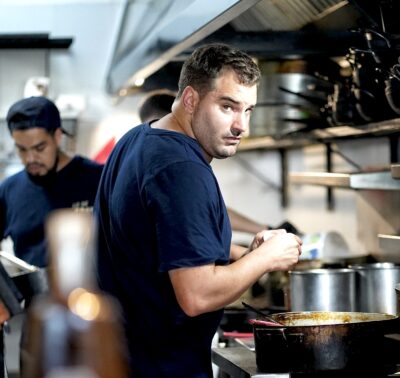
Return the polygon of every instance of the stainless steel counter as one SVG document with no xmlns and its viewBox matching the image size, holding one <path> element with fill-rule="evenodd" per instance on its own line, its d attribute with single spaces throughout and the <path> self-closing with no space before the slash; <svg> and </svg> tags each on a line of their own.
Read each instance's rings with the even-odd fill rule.
<svg viewBox="0 0 400 378">
<path fill-rule="evenodd" d="M 220 369 L 220 378 L 287 378 L 291 376 L 288 374 L 284 374 L 264 373 L 258 372 L 255 357 L 255 352 L 252 351 L 244 347 L 238 346 L 237 347 L 219 348 L 212 349 L 212 357 L 213 363 L 217 365 Z"/>
</svg>

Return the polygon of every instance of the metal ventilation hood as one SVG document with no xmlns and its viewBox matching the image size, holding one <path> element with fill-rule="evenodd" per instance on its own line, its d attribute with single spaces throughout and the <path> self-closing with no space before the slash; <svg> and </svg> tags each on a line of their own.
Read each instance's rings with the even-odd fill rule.
<svg viewBox="0 0 400 378">
<path fill-rule="evenodd" d="M 219 41 L 233 44 L 259 57 L 268 57 L 277 54 L 285 55 L 296 51 L 303 54 L 313 53 L 317 50 L 337 49 L 337 54 L 344 52 L 349 38 L 355 38 L 345 29 L 354 21 L 354 9 L 350 8 L 348 1 L 336 0 L 172 0 L 127 0 L 120 17 L 120 25 L 106 83 L 108 93 L 123 96 L 137 90 L 144 79 L 162 71 L 163 81 L 170 76 L 176 81 L 175 73 L 163 72 L 166 65 L 176 62 L 179 67 L 182 61 L 196 44 L 211 41 Z M 312 23 L 316 25 L 323 22 L 326 30 L 318 36 L 312 32 L 298 33 L 306 26 Z M 330 34 L 329 28 L 335 29 L 334 35 Z M 339 35 L 337 29 L 343 30 Z M 331 28 L 330 22 L 336 26 Z"/>
<path fill-rule="evenodd" d="M 120 31 L 107 80 L 107 88 L 109 92 L 123 94 L 125 89 L 135 85 L 155 72 L 184 50 L 196 43 L 229 22 L 240 14 L 261 0 L 182 0 L 148 1 L 127 1 L 121 19 Z"/>
</svg>

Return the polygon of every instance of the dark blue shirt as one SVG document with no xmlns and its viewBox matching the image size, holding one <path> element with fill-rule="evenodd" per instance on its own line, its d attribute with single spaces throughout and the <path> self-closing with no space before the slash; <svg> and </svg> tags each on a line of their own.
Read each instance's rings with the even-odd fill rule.
<svg viewBox="0 0 400 378">
<path fill-rule="evenodd" d="M 52 210 L 63 208 L 89 208 L 93 206 L 103 166 L 80 156 L 76 156 L 62 169 L 57 172 L 53 180 L 45 185 L 39 185 L 31 180 L 25 170 L 18 173 L 4 180 L 0 186 L 0 240 L 9 236 L 13 239 L 15 255 L 31 264 L 41 267 L 47 266 L 48 262 L 44 230 L 44 224 L 47 217 Z"/>
<path fill-rule="evenodd" d="M 122 307 L 130 352 L 132 377 L 204 378 L 211 376 L 211 342 L 222 316 L 222 310 L 208 313 L 195 317 L 188 317 L 178 305 L 168 273 L 172 269 L 210 264 L 224 265 L 229 262 L 231 231 L 228 215 L 217 181 L 196 140 L 180 133 L 150 128 L 148 124 L 143 124 L 129 131 L 115 147 L 104 169 L 94 210 L 99 223 L 98 273 L 100 287 L 118 298 Z"/>
</svg>

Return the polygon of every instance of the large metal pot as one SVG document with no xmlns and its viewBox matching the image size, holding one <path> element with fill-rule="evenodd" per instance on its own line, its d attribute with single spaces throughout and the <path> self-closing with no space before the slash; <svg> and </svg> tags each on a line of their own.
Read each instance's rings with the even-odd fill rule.
<svg viewBox="0 0 400 378">
<path fill-rule="evenodd" d="M 397 303 L 396 307 L 397 311 L 397 315 L 399 315 L 400 313 L 400 283 L 398 283 L 397 285 L 396 283 L 395 289 L 397 301 L 395 302 Z"/>
<path fill-rule="evenodd" d="M 326 101 L 327 93 L 331 88 L 331 84 L 314 76 L 303 73 L 292 72 L 290 73 L 263 73 L 258 91 L 258 103 L 252 114 L 252 118 L 250 132 L 250 136 L 263 136 L 267 135 L 280 136 L 306 128 L 322 127 L 324 121 L 320 114 L 320 108 Z"/>
<path fill-rule="evenodd" d="M 259 370 L 271 372 L 301 372 L 306 373 L 315 372 L 356 371 L 358 375 L 364 369 L 369 372 L 375 369 L 381 369 L 385 362 L 384 343 L 384 334 L 398 332 L 398 317 L 394 315 L 374 313 L 342 312 L 289 312 L 269 315 L 284 326 L 273 327 L 257 323 L 253 324 L 256 353 L 256 360 Z"/>
<path fill-rule="evenodd" d="M 291 311 L 356 311 L 356 280 L 355 271 L 351 269 L 331 269 L 315 269 L 292 271 L 289 273 L 290 279 L 290 307 Z"/>
<path fill-rule="evenodd" d="M 357 310 L 365 312 L 375 312 L 392 314 L 396 314 L 396 298 L 395 287 L 396 283 L 400 282 L 400 265 L 392 263 L 372 263 L 368 264 L 363 264 L 351 265 L 350 268 L 356 270 Z"/>
</svg>

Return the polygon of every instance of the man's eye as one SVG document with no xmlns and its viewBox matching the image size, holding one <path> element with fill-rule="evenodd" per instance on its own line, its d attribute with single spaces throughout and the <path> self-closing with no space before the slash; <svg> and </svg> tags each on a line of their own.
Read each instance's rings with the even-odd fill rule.
<svg viewBox="0 0 400 378">
<path fill-rule="evenodd" d="M 35 147 L 36 152 L 40 152 L 44 151 L 45 147 L 46 146 L 40 146 L 36 148 Z"/>
<path fill-rule="evenodd" d="M 228 104 L 224 104 L 226 105 L 223 105 L 223 108 L 226 110 L 232 110 L 232 108 L 233 110 L 232 105 Z"/>
</svg>

